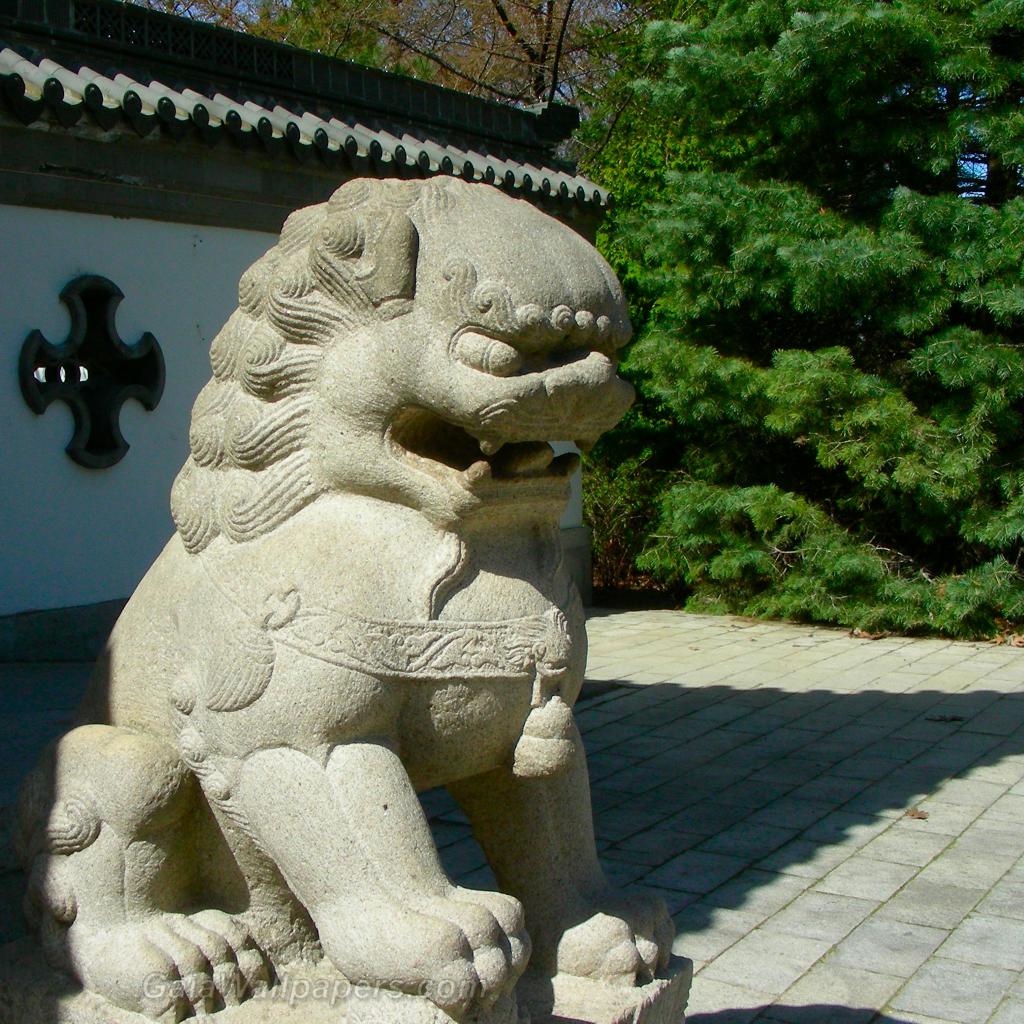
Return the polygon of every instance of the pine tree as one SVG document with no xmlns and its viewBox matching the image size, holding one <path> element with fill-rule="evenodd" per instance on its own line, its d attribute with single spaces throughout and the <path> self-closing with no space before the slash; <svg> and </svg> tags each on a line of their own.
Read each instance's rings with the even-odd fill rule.
<svg viewBox="0 0 1024 1024">
<path fill-rule="evenodd" d="M 854 0 L 725 0 L 700 22 L 651 25 L 652 75 L 636 86 L 650 118 L 692 143 L 689 168 L 669 170 L 651 196 L 628 194 L 609 253 L 637 290 L 641 331 L 625 366 L 642 393 L 641 413 L 627 424 L 631 444 L 641 436 L 649 463 L 663 482 L 659 513 L 638 564 L 667 582 L 688 586 L 690 608 L 824 621 L 869 630 L 929 631 L 982 637 L 1024 616 L 1024 1 L 906 0 L 891 3 Z M 597 454 L 598 464 L 616 459 L 624 441 L 613 437 Z"/>
</svg>

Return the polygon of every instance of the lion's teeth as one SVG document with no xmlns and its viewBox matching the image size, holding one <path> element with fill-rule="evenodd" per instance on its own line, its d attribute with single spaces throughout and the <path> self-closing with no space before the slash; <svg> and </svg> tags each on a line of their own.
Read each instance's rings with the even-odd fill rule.
<svg viewBox="0 0 1024 1024">
<path fill-rule="evenodd" d="M 492 474 L 491 465 L 487 462 L 482 460 L 478 460 L 471 465 L 465 472 L 466 477 L 470 483 L 477 483 L 491 478 Z"/>
<path fill-rule="evenodd" d="M 513 475 L 536 474 L 543 473 L 553 461 L 554 454 L 549 444 L 543 443 L 532 444 L 528 443 L 511 448 L 508 458 L 504 459 L 501 466 L 503 472 Z"/>
<path fill-rule="evenodd" d="M 497 453 L 503 446 L 503 442 L 491 440 L 482 440 L 478 443 L 483 454 L 489 457 Z"/>
</svg>

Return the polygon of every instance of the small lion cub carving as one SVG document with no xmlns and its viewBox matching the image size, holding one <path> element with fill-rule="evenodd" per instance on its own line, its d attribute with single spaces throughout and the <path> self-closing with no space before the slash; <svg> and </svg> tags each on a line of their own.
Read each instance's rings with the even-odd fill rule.
<svg viewBox="0 0 1024 1024">
<path fill-rule="evenodd" d="M 616 373 L 615 351 L 630 334 L 623 296 L 611 270 L 591 246 L 565 226 L 494 188 L 451 180 L 400 182 L 355 180 L 326 202 L 291 215 L 278 243 L 241 278 L 238 308 L 211 345 L 212 377 L 194 403 L 189 457 L 172 489 L 175 535 L 143 580 L 114 629 L 76 728 L 56 743 L 25 786 L 19 835 L 30 878 L 27 909 L 49 961 L 110 1007 L 174 1022 L 244 1001 L 293 964 L 319 964 L 348 980 L 426 998 L 443 1019 L 515 1019 L 515 984 L 524 970 L 637 987 L 667 962 L 674 931 L 661 902 L 611 890 L 596 857 L 584 752 L 570 711 L 581 687 L 587 646 L 581 604 L 560 557 L 558 523 L 577 455 L 554 456 L 548 441 L 574 437 L 584 447 L 620 419 L 633 395 Z M 416 793 L 446 785 L 466 812 L 499 882 L 500 893 L 454 885 L 443 871 Z"/>
</svg>

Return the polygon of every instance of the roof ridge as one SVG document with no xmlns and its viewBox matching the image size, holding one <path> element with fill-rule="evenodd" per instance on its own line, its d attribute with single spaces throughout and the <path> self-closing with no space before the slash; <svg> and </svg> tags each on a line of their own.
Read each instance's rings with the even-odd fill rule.
<svg viewBox="0 0 1024 1024">
<path fill-rule="evenodd" d="M 56 42 L 68 57 L 76 45 L 128 57 L 135 66 L 152 61 L 207 73 L 217 82 L 243 85 L 249 83 L 323 100 L 332 100 L 445 128 L 456 128 L 474 136 L 492 137 L 533 149 L 550 150 L 578 125 L 578 111 L 560 104 L 542 105 L 540 110 L 513 106 L 402 75 L 360 65 L 221 27 L 115 0 L 0 0 L 0 28 L 13 28 L 22 37 L 40 36 L 50 48 Z"/>
<path fill-rule="evenodd" d="M 42 55 L 34 46 L 5 45 L 0 37 L 0 92 L 13 114 L 25 125 L 50 118 L 69 129 L 86 117 L 104 133 L 127 125 L 143 138 L 158 129 L 174 140 L 196 135 L 210 146 L 226 138 L 241 146 L 261 149 L 273 156 L 283 155 L 303 162 L 314 154 L 329 167 L 347 166 L 356 175 L 419 177 L 446 174 L 496 185 L 511 194 L 536 200 L 600 208 L 608 203 L 608 194 L 545 152 L 505 145 L 492 155 L 485 140 L 466 138 L 438 142 L 426 132 L 413 134 L 419 125 L 398 126 L 385 117 L 363 116 L 363 112 L 344 109 L 294 112 L 272 96 L 261 97 L 264 102 L 218 90 L 212 97 L 201 90 L 218 88 L 213 82 L 175 88 L 155 78 L 145 82 L 111 68 L 109 76 L 76 60 L 77 69 Z"/>
</svg>

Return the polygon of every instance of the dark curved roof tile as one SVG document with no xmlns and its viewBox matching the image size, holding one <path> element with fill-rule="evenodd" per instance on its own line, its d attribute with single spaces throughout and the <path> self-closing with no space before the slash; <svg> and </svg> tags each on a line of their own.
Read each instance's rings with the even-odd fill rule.
<svg viewBox="0 0 1024 1024">
<path fill-rule="evenodd" d="M 176 88 L 159 81 L 141 82 L 121 72 L 110 78 L 84 65 L 75 70 L 46 58 L 30 58 L 9 47 L 0 50 L 0 95 L 17 118 L 28 125 L 51 117 L 64 127 L 78 123 L 84 114 L 101 132 L 110 132 L 120 120 L 144 136 L 159 127 L 173 139 L 193 130 L 210 145 L 231 134 L 239 141 L 250 141 L 283 158 L 304 159 L 315 154 L 327 163 L 345 158 L 358 171 L 369 165 L 381 171 L 424 175 L 448 174 L 495 183 L 513 193 L 540 197 L 549 195 L 586 206 L 605 207 L 609 195 L 586 178 L 527 158 L 500 157 L 448 143 L 444 144 L 406 132 L 400 138 L 384 128 L 368 125 L 355 114 L 336 112 L 328 119 L 306 110 L 298 111 L 276 101 L 272 107 L 215 92 L 211 97 L 189 87 Z"/>
</svg>

